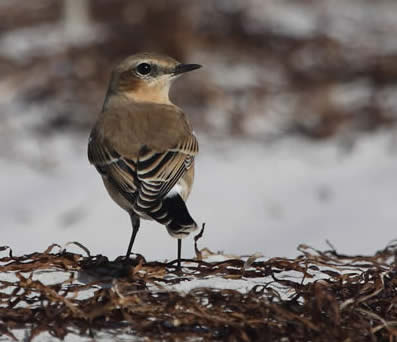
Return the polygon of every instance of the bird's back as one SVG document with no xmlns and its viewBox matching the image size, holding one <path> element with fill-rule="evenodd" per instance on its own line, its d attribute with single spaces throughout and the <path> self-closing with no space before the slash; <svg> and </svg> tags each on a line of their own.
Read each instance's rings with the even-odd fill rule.
<svg viewBox="0 0 397 342">
<path fill-rule="evenodd" d="M 109 101 L 99 117 L 91 134 L 88 152 L 90 162 L 95 165 L 103 177 L 107 189 L 114 200 L 123 208 L 133 210 L 138 216 L 155 220 L 167 226 L 171 235 L 177 236 L 182 231 L 189 231 L 196 228 L 196 224 L 189 214 L 184 201 L 190 192 L 193 181 L 194 169 L 194 157 L 198 151 L 198 145 L 191 128 L 183 112 L 177 106 L 166 104 L 140 103 L 132 103 L 123 99 Z"/>
<path fill-rule="evenodd" d="M 142 103 L 137 103 L 121 100 L 114 103 L 110 103 L 103 113 L 104 137 L 119 153 L 129 158 L 137 158 L 140 148 L 144 146 L 159 152 L 175 147 L 179 141 L 192 134 L 192 129 L 184 114 L 181 109 L 174 105 L 164 104 Z"/>
</svg>

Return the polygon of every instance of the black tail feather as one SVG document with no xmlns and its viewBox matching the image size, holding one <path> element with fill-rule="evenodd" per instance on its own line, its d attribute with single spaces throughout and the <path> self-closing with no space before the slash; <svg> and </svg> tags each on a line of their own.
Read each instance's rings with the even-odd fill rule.
<svg viewBox="0 0 397 342">
<path fill-rule="evenodd" d="M 164 197 L 162 203 L 164 208 L 168 213 L 168 217 L 172 219 L 172 220 L 167 226 L 168 229 L 176 233 L 183 231 L 190 231 L 195 229 L 197 225 L 189 213 L 185 203 L 179 194 L 172 194 L 174 195 Z"/>
</svg>

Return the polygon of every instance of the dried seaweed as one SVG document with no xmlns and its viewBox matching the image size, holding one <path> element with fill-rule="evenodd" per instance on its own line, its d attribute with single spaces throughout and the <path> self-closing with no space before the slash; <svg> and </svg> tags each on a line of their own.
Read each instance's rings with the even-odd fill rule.
<svg viewBox="0 0 397 342">
<path fill-rule="evenodd" d="M 64 251 L 57 245 L 50 246 L 45 252 L 14 257 L 9 247 L 0 247 L 0 252 L 9 254 L 0 259 L 0 333 L 15 341 L 15 329 L 21 328 L 28 329 L 30 341 L 44 330 L 61 339 L 71 332 L 93 337 L 99 331 L 121 331 L 151 339 L 180 340 L 191 338 L 196 340 L 257 341 L 265 340 L 278 341 L 393 341 L 397 336 L 397 311 L 395 305 L 397 301 L 395 257 L 397 245 L 393 244 L 371 256 L 351 256 L 338 254 L 334 248 L 326 251 L 319 251 L 303 245 L 299 246 L 300 255 L 296 259 L 276 258 L 261 260 L 256 257 L 227 259 L 219 262 L 209 262 L 204 256 L 205 250 L 198 251 L 196 260 L 183 260 L 183 271 L 177 271 L 176 262 L 147 262 L 139 255 L 131 261 L 121 257 L 111 262 L 104 256 L 85 256 Z M 209 287 L 194 287 L 190 290 L 182 291 L 174 287 L 209 279 L 232 282 L 237 280 L 246 281 L 250 288 L 246 291 Z M 48 284 L 40 280 L 40 273 L 58 271 L 64 275 L 63 280 Z"/>
</svg>

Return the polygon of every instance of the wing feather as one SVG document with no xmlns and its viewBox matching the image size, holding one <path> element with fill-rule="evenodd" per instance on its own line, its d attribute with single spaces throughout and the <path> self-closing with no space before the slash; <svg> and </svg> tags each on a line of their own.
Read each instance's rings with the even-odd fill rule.
<svg viewBox="0 0 397 342">
<path fill-rule="evenodd" d="M 142 147 L 137 160 L 129 159 L 122 156 L 114 149 L 103 141 L 99 142 L 94 133 L 90 138 L 88 149 L 88 156 L 91 163 L 95 165 L 99 172 L 110 181 L 131 204 L 138 212 L 142 212 L 161 221 L 166 215 L 161 209 L 160 203 L 162 198 L 173 188 L 178 181 L 191 166 L 194 160 L 194 156 L 198 153 L 198 145 L 197 140 L 193 134 L 189 135 L 176 145 L 171 148 L 164 151 L 157 151 L 146 146 Z"/>
<path fill-rule="evenodd" d="M 144 147 L 137 162 L 137 175 L 140 182 L 145 185 L 140 193 L 139 198 L 137 202 L 138 206 L 142 203 L 142 205 L 148 206 L 151 201 L 155 201 L 164 197 L 175 185 L 184 174 L 192 165 L 195 156 L 198 152 L 198 145 L 197 140 L 193 134 L 182 141 L 176 146 L 163 152 L 157 152 Z"/>
</svg>

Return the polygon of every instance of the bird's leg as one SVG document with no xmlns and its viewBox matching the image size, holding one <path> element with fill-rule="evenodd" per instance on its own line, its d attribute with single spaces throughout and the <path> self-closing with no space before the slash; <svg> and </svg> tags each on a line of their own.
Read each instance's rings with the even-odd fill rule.
<svg viewBox="0 0 397 342">
<path fill-rule="evenodd" d="M 180 271 L 181 268 L 181 253 L 182 243 L 182 239 L 178 239 L 177 255 L 178 261 L 177 266 Z"/>
<path fill-rule="evenodd" d="M 126 255 L 127 258 L 129 258 L 134 242 L 135 238 L 140 226 L 140 220 L 138 216 L 132 213 L 130 213 L 131 222 L 132 226 L 132 233 L 128 247 Z"/>
</svg>

